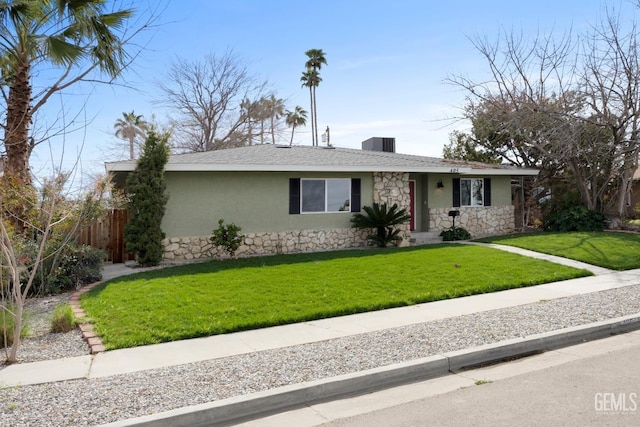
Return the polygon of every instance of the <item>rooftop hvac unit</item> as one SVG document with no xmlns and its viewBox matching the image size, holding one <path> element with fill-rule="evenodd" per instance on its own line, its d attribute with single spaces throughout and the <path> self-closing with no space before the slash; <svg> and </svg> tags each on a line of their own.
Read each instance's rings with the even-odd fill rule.
<svg viewBox="0 0 640 427">
<path fill-rule="evenodd" d="M 362 149 L 367 151 L 371 151 L 386 152 L 395 153 L 395 138 L 376 137 L 372 137 L 362 142 Z"/>
</svg>

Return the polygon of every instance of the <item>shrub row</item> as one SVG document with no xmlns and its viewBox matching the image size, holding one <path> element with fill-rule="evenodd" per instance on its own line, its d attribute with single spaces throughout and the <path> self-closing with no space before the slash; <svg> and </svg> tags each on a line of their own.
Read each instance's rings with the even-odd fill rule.
<svg viewBox="0 0 640 427">
<path fill-rule="evenodd" d="M 32 294 L 54 294 L 70 290 L 77 289 L 84 285 L 101 280 L 102 275 L 101 268 L 105 258 L 105 252 L 99 249 L 84 245 L 78 245 L 72 244 L 63 248 L 60 254 L 56 257 L 51 256 L 46 258 L 43 262 L 41 266 L 40 274 L 37 274 L 32 289 Z"/>
<path fill-rule="evenodd" d="M 590 210 L 583 206 L 575 206 L 548 213 L 545 218 L 544 225 L 544 231 L 564 232 L 577 231 L 602 231 L 605 227 L 605 218 L 603 214 L 596 211 Z"/>
</svg>

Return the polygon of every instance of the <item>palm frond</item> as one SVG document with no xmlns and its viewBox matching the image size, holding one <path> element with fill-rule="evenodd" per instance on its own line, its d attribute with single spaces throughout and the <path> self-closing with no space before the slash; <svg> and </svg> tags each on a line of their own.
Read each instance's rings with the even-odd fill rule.
<svg viewBox="0 0 640 427">
<path fill-rule="evenodd" d="M 45 38 L 46 48 L 46 55 L 56 64 L 69 64 L 75 62 L 85 54 L 84 50 L 76 44 L 67 42 L 63 36 L 53 36 Z"/>
<path fill-rule="evenodd" d="M 376 231 L 367 237 L 379 247 L 385 247 L 391 242 L 397 239 L 400 231 L 394 227 L 410 220 L 411 216 L 407 213 L 406 209 L 400 209 L 395 203 L 389 208 L 386 203 L 381 204 L 373 203 L 372 206 L 363 206 L 362 209 L 366 214 L 359 213 L 354 215 L 351 220 L 352 225 L 356 228 L 361 229 L 371 229 Z"/>
</svg>

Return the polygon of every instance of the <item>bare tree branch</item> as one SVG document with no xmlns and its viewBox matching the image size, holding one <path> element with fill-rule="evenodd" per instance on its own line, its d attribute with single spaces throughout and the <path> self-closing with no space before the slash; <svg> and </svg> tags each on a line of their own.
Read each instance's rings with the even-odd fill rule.
<svg viewBox="0 0 640 427">
<path fill-rule="evenodd" d="M 487 63 L 491 78 L 483 83 L 459 76 L 448 77 L 447 82 L 465 89 L 469 94 L 465 116 L 472 122 L 475 144 L 493 155 L 500 155 L 505 160 L 516 165 L 543 168 L 548 176 L 561 176 L 572 181 L 587 208 L 608 211 L 614 203 L 617 214 L 624 217 L 633 173 L 637 167 L 640 147 L 638 142 L 640 115 L 640 64 L 635 25 L 624 30 L 618 15 L 610 12 L 588 33 L 578 38 L 570 31 L 558 37 L 537 35 L 531 40 L 526 40 L 520 32 L 504 33 L 494 42 L 478 37 L 471 42 Z"/>
<path fill-rule="evenodd" d="M 175 112 L 171 120 L 174 127 L 174 136 L 178 148 L 194 151 L 207 151 L 241 145 L 245 145 L 250 138 L 245 131 L 252 118 L 251 113 L 257 111 L 253 106 L 251 110 L 242 107 L 248 103 L 255 103 L 266 96 L 267 83 L 260 81 L 250 73 L 233 51 L 229 51 L 221 56 L 209 55 L 202 61 L 193 61 L 177 58 L 172 64 L 167 74 L 167 81 L 157 83 L 165 97 L 158 102 Z"/>
</svg>

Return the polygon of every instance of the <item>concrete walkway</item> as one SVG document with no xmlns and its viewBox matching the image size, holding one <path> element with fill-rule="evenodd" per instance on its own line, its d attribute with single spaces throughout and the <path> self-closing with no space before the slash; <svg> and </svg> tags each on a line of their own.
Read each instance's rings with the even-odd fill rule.
<svg viewBox="0 0 640 427">
<path fill-rule="evenodd" d="M 490 245 L 497 248 L 593 271 L 594 276 L 535 286 L 390 309 L 339 317 L 202 338 L 104 352 L 99 354 L 45 361 L 12 365 L 0 371 L 0 384 L 4 386 L 28 385 L 83 378 L 95 378 L 184 364 L 277 348 L 326 340 L 480 312 L 621 287 L 640 283 L 640 270 L 617 272 L 566 259 L 499 245 Z M 104 266 L 104 280 L 141 271 L 121 264 Z"/>
<path fill-rule="evenodd" d="M 463 242 L 467 244 L 483 246 L 499 249 L 508 252 L 519 254 L 533 258 L 540 259 L 580 269 L 585 269 L 592 272 L 595 275 L 607 274 L 613 272 L 614 270 L 607 269 L 582 262 L 556 256 L 536 252 L 511 246 L 495 244 L 491 244 L 475 242 Z"/>
</svg>

